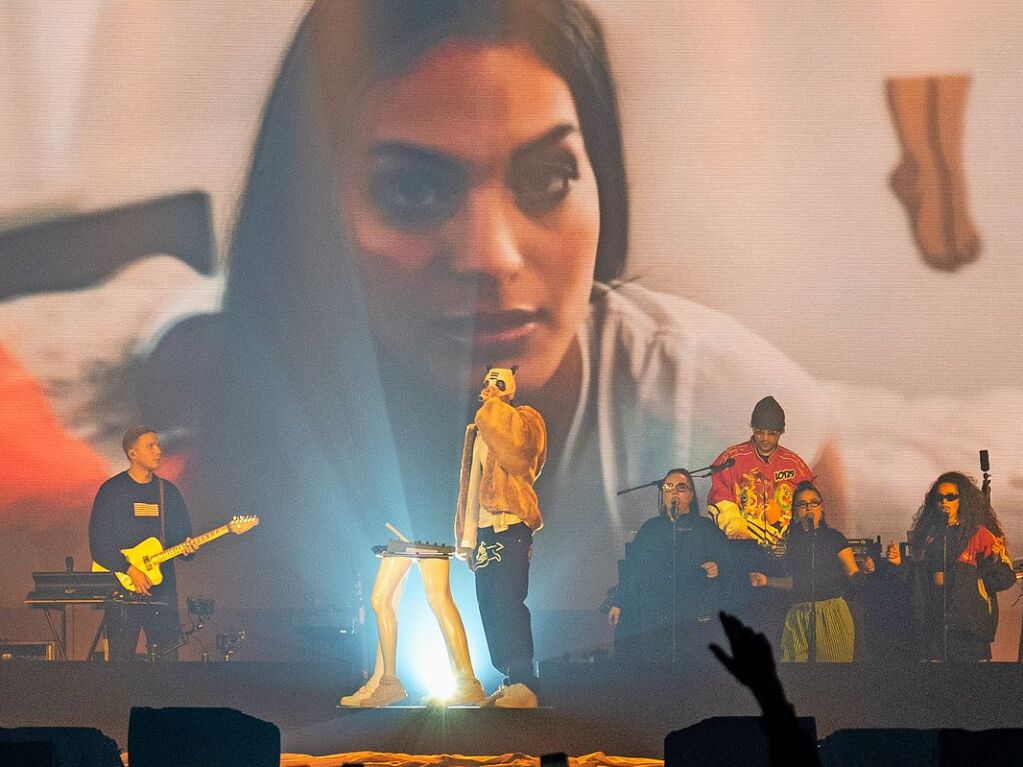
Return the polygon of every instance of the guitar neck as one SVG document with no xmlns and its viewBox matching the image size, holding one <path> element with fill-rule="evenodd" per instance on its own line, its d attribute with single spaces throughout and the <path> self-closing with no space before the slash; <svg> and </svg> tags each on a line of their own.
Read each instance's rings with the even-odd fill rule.
<svg viewBox="0 0 1023 767">
<path fill-rule="evenodd" d="M 193 543 L 197 548 L 226 534 L 229 532 L 229 526 L 225 524 L 191 539 Z M 184 543 L 166 549 L 156 556 L 152 557 L 151 561 L 156 564 L 164 562 L 184 553 Z"/>
</svg>

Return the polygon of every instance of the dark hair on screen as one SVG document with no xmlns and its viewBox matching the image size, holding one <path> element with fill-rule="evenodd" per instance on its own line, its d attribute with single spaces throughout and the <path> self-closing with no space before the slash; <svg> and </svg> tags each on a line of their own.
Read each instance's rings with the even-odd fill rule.
<svg viewBox="0 0 1023 767">
<path fill-rule="evenodd" d="M 370 74 L 374 81 L 404 71 L 427 52 L 451 37 L 502 43 L 516 43 L 524 45 L 566 82 L 574 99 L 584 143 L 597 180 L 600 209 L 600 233 L 594 277 L 598 281 L 609 282 L 622 276 L 627 248 L 628 204 L 618 99 L 602 27 L 592 11 L 576 0 L 372 0 L 368 4 L 368 54 L 373 63 Z"/>
<path fill-rule="evenodd" d="M 344 172 L 340 147 L 366 88 L 381 78 L 397 74 L 444 40 L 455 37 L 524 45 L 565 80 L 574 98 L 584 144 L 598 183 L 600 224 L 595 280 L 612 281 L 624 272 L 628 224 L 628 201 L 617 97 L 601 26 L 583 3 L 567 0 L 317 0 L 300 23 L 275 80 L 263 114 L 228 253 L 227 283 L 219 325 L 221 358 L 209 409 L 220 428 L 206 430 L 212 457 L 221 454 L 214 444 L 249 444 L 255 455 L 228 468 L 245 479 L 239 485 L 263 488 L 275 454 L 302 455 L 311 440 L 317 445 L 316 455 L 331 463 L 326 474 L 351 493 L 353 507 L 392 508 L 402 493 L 364 480 L 380 469 L 371 452 L 353 450 L 349 434 L 361 434 L 369 444 L 391 445 L 392 436 L 387 421 L 386 355 L 376 346 L 359 273 L 339 211 L 338 182 Z"/>
<path fill-rule="evenodd" d="M 302 278 L 283 273 L 299 267 L 315 271 L 308 254 L 295 253 L 296 240 L 288 234 L 298 226 L 325 227 L 318 217 L 335 217 L 334 192 L 322 183 L 335 181 L 332 170 L 340 155 L 334 142 L 344 140 L 358 101 L 367 87 L 378 80 L 401 73 L 431 49 L 454 37 L 523 45 L 565 80 L 574 98 L 582 135 L 599 190 L 600 227 L 594 279 L 611 283 L 624 273 L 628 235 L 628 196 L 617 94 L 601 24 L 589 9 L 575 0 L 319 0 L 305 17 L 286 56 L 265 111 L 230 250 L 230 267 L 225 305 L 230 309 L 247 300 L 262 308 L 268 289 L 258 285 L 267 280 L 278 290 L 296 289 Z M 328 150 L 329 156 L 307 157 L 315 146 Z M 330 232 L 344 249 L 343 232 Z M 310 181 L 310 172 L 330 178 Z M 323 241 L 308 234 L 310 244 Z"/>
</svg>

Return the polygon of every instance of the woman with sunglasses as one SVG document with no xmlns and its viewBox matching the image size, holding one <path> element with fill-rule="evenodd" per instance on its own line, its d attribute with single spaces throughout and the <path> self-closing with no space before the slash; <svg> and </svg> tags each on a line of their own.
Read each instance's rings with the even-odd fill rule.
<svg viewBox="0 0 1023 767">
<path fill-rule="evenodd" d="M 913 619 L 916 627 L 919 658 L 926 661 L 943 660 L 965 662 L 989 660 L 998 621 L 998 607 L 996 592 L 1011 587 L 1015 579 L 1001 526 L 986 497 L 970 478 L 960 472 L 948 472 L 939 476 L 930 487 L 914 520 L 910 538 L 913 564 L 912 591 Z M 897 556 L 892 564 L 900 564 Z"/>
<path fill-rule="evenodd" d="M 753 588 L 769 586 L 792 591 L 792 604 L 786 616 L 781 642 L 781 661 L 786 662 L 852 662 L 854 652 L 855 634 L 854 622 L 844 595 L 851 580 L 862 572 L 854 559 L 853 552 L 845 535 L 826 524 L 823 497 L 811 481 L 802 481 L 794 490 L 792 507 L 795 517 L 794 523 L 790 525 L 786 552 L 783 561 L 786 576 L 773 577 L 757 572 L 750 573 L 750 581 Z M 874 570 L 870 562 L 868 570 Z"/>
</svg>

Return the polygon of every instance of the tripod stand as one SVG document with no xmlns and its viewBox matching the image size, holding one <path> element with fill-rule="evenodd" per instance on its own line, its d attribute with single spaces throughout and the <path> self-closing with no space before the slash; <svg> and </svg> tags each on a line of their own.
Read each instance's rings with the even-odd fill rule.
<svg viewBox="0 0 1023 767">
<path fill-rule="evenodd" d="M 205 627 L 205 620 L 213 615 L 214 609 L 214 600 L 200 597 L 188 597 L 186 601 L 189 616 L 193 619 L 190 628 L 180 633 L 178 641 L 166 647 L 162 647 L 154 643 L 147 646 L 147 662 L 155 662 L 186 645 L 192 636 Z M 202 661 L 207 662 L 209 658 L 205 645 L 199 642 L 203 648 Z"/>
</svg>

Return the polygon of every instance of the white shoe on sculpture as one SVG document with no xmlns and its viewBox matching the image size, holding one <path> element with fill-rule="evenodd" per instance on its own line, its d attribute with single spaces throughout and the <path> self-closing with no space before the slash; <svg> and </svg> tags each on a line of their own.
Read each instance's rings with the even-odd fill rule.
<svg viewBox="0 0 1023 767">
<path fill-rule="evenodd" d="M 345 707 L 362 708 L 369 708 L 384 707 L 405 699 L 407 694 L 401 682 L 395 677 L 382 676 L 375 682 L 371 679 L 368 683 L 351 695 L 341 699 L 340 705 Z"/>
<path fill-rule="evenodd" d="M 367 697 L 362 699 L 359 707 L 368 708 L 385 707 L 405 699 L 407 695 L 405 688 L 397 677 L 389 676 L 382 676 L 375 690 Z"/>
<path fill-rule="evenodd" d="M 343 707 L 361 707 L 361 702 L 372 694 L 377 688 L 379 681 L 379 677 L 371 677 L 367 682 L 356 691 L 349 695 L 341 697 L 338 704 Z"/>
<path fill-rule="evenodd" d="M 424 705 L 433 706 L 483 706 L 488 699 L 479 680 L 473 677 L 457 681 L 456 686 L 450 695 L 441 697 L 428 697 L 423 699 Z"/>
</svg>

